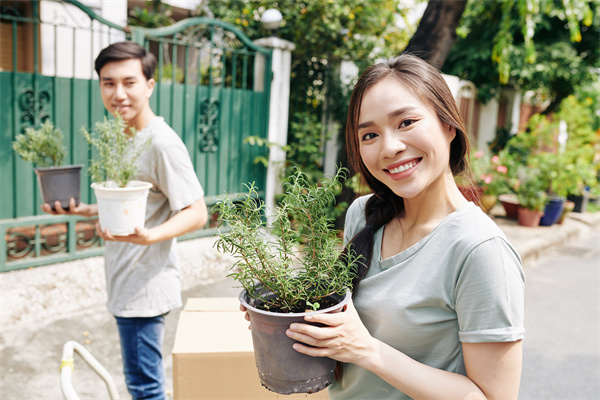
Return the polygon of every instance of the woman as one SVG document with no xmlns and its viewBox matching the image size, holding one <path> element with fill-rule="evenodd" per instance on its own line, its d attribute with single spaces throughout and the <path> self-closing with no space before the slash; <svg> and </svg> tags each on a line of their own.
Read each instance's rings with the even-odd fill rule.
<svg viewBox="0 0 600 400">
<path fill-rule="evenodd" d="M 404 399 L 408 398 L 453 399 L 509 399 L 518 397 L 522 358 L 524 274 L 519 256 L 498 227 L 475 205 L 462 196 L 454 181 L 455 174 L 468 173 L 469 142 L 454 100 L 443 78 L 437 70 L 414 56 L 402 55 L 387 62 L 371 66 L 363 73 L 352 94 L 348 114 L 346 139 L 349 157 L 356 171 L 360 172 L 375 194 L 358 198 L 347 211 L 345 231 L 346 239 L 352 238 L 352 248 L 364 256 L 365 266 L 355 284 L 353 300 L 344 313 L 306 317 L 308 321 L 324 323 L 326 328 L 294 323 L 286 334 L 301 343 L 293 345 L 297 351 L 313 356 L 327 356 L 344 363 L 342 377 L 329 389 L 331 399 Z"/>
</svg>

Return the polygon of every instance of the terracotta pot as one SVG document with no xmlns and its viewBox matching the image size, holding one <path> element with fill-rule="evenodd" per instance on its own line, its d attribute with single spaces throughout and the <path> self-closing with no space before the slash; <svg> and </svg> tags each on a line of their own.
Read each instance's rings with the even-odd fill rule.
<svg viewBox="0 0 600 400">
<path fill-rule="evenodd" d="M 518 221 L 519 225 L 524 226 L 531 227 L 535 227 L 539 226 L 540 220 L 544 213 L 543 211 L 532 210 L 520 207 L 518 209 Z"/>
<path fill-rule="evenodd" d="M 508 194 L 503 194 L 498 197 L 505 211 L 506 216 L 508 219 L 512 219 L 516 220 L 518 217 L 518 212 L 520 204 L 517 199 L 516 195 Z"/>
<path fill-rule="evenodd" d="M 292 323 L 307 323 L 303 318 L 308 315 L 342 311 L 343 306 L 351 299 L 351 293 L 347 292 L 345 296 L 332 296 L 338 304 L 322 310 L 312 312 L 296 313 L 281 313 L 265 311 L 248 304 L 253 303 L 248 296 L 245 289 L 239 294 L 239 300 L 249 313 L 256 365 L 262 385 L 270 390 L 281 394 L 304 393 L 314 393 L 324 389 L 333 382 L 336 360 L 324 357 L 313 357 L 300 353 L 293 349 L 294 340 L 288 337 L 285 333 Z"/>
<path fill-rule="evenodd" d="M 478 186 L 458 185 L 458 187 L 461 193 L 467 200 L 476 204 L 476 205 L 480 205 L 481 200 L 483 193 L 483 188 Z"/>
</svg>

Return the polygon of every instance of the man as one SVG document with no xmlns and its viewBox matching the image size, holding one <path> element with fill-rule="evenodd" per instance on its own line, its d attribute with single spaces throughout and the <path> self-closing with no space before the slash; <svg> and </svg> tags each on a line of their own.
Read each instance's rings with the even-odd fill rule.
<svg viewBox="0 0 600 400">
<path fill-rule="evenodd" d="M 207 208 L 203 197 L 204 193 L 193 168 L 188 151 L 178 135 L 167 125 L 162 117 L 156 117 L 149 104 L 155 83 L 153 76 L 156 65 L 155 57 L 138 44 L 131 42 L 120 42 L 111 45 L 101 51 L 94 64 L 100 80 L 100 91 L 104 106 L 113 115 L 120 113 L 129 129 L 142 139 L 151 138 L 151 146 L 139 159 L 137 180 L 153 183 L 148 198 L 145 227 L 136 227 L 135 233 L 128 236 L 114 236 L 97 224 L 97 232 L 106 242 L 104 255 L 108 298 L 107 308 L 116 318 L 119 333 L 127 387 L 134 399 L 165 399 L 164 370 L 161 352 L 164 335 L 164 314 L 182 305 L 180 276 L 176 261 L 175 247 L 176 237 L 204 226 L 207 221 Z M 93 216 L 98 214 L 97 205 L 81 203 L 76 206 L 72 198 L 69 210 L 64 210 L 57 201 L 55 213 L 47 203 L 41 207 L 47 213 Z"/>
</svg>

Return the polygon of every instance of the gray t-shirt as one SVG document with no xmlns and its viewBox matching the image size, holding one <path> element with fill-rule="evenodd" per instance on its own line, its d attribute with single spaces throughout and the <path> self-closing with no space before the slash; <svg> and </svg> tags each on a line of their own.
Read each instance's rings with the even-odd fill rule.
<svg viewBox="0 0 600 400">
<path fill-rule="evenodd" d="M 354 303 L 363 322 L 371 335 L 419 362 L 440 369 L 466 375 L 461 343 L 506 342 L 521 340 L 524 336 L 524 274 L 519 255 L 496 224 L 473 203 L 467 203 L 448 216 L 425 237 L 410 248 L 384 260 L 380 259 L 383 228 L 375 232 L 373 254 L 369 270 L 355 291 Z M 374 374 L 353 364 L 344 364 L 343 379 L 330 387 L 329 394 L 331 399 L 410 399 L 406 395 Z M 356 200 L 349 209 L 346 217 L 345 240 L 348 241 L 365 226 L 364 208 L 368 195 Z"/>
<path fill-rule="evenodd" d="M 175 238 L 147 246 L 118 242 L 107 241 L 104 254 L 108 300 L 107 307 L 109 312 L 118 317 L 151 317 L 161 315 L 182 305 L 180 275 L 176 259 Z M 145 225 L 148 229 L 162 224 L 179 211 L 200 199 L 205 194 L 198 180 L 186 147 L 174 130 L 160 117 L 156 117 L 142 130 L 136 134 L 143 143 L 148 137 L 152 139 L 151 146 L 145 150 L 138 162 L 138 175 L 135 179 L 152 183 L 147 202 Z"/>
</svg>

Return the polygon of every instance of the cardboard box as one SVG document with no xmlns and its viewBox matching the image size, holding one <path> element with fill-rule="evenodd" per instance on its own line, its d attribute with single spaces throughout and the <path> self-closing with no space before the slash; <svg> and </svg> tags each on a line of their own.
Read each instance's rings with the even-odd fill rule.
<svg viewBox="0 0 600 400">
<path fill-rule="evenodd" d="M 184 309 L 180 314 L 173 350 L 173 383 L 175 400 L 208 399 L 250 400 L 275 399 L 329 399 L 327 389 L 311 395 L 305 394 L 283 395 L 272 392 L 262 386 L 259 379 L 254 357 L 251 333 L 248 328 L 249 324 L 239 310 L 239 302 L 237 298 L 194 298 L 188 300 Z"/>
</svg>

